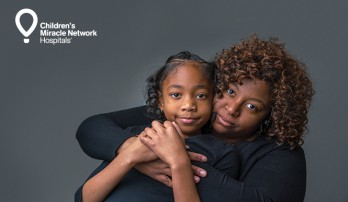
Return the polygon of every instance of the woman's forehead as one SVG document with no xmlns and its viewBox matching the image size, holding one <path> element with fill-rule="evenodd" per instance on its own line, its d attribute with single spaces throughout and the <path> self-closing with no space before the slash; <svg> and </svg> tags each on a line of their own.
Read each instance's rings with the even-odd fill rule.
<svg viewBox="0 0 348 202">
<path fill-rule="evenodd" d="M 259 100 L 267 104 L 270 102 L 271 98 L 271 90 L 270 86 L 267 82 L 257 79 L 243 79 L 241 83 L 231 83 L 229 84 L 229 88 L 231 88 L 235 89 L 240 96 L 243 96 L 249 99 L 252 99 Z"/>
</svg>

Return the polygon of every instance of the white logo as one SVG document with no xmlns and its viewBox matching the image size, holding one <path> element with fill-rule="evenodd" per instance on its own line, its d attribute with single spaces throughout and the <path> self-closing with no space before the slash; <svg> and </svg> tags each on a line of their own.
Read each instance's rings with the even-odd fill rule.
<svg viewBox="0 0 348 202">
<path fill-rule="evenodd" d="M 26 8 L 21 10 L 16 14 L 15 21 L 16 25 L 18 29 L 25 37 L 29 37 L 29 36 L 35 29 L 38 22 L 38 18 L 36 14 L 33 10 Z M 24 14 L 29 14 L 31 15 L 33 19 L 33 23 L 32 24 L 28 30 L 29 31 L 25 31 L 22 26 L 20 22 L 20 17 Z M 24 43 L 29 43 L 29 38 L 25 38 L 24 41 Z"/>
</svg>

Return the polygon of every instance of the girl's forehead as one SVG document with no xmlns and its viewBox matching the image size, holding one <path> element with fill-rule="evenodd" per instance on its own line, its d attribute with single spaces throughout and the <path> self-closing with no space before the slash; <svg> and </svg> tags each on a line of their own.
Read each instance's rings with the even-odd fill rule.
<svg viewBox="0 0 348 202">
<path fill-rule="evenodd" d="M 192 63 L 186 63 L 177 67 L 167 76 L 166 80 L 175 79 L 181 79 L 179 80 L 196 78 L 198 77 L 203 80 L 209 80 L 209 78 L 205 75 L 203 71 L 199 66 L 191 64 Z"/>
<path fill-rule="evenodd" d="M 200 69 L 199 67 L 194 66 L 187 64 L 186 64 L 177 68 L 175 71 L 171 72 L 163 82 L 163 86 L 169 86 L 173 85 L 180 86 L 188 86 L 186 87 L 195 86 L 199 86 L 197 85 L 205 86 L 210 88 L 212 84 L 212 82 L 204 74 Z"/>
</svg>

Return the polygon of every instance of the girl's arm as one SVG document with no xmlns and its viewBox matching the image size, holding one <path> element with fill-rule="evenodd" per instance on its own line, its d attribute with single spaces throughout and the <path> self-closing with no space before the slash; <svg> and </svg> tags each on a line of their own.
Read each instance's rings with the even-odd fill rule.
<svg viewBox="0 0 348 202">
<path fill-rule="evenodd" d="M 200 201 L 200 199 L 197 191 L 192 172 L 190 159 L 187 153 L 183 137 L 179 135 L 175 126 L 169 121 L 165 121 L 163 125 L 155 120 L 152 124 L 152 128 L 146 128 L 144 133 L 139 136 L 141 141 L 152 149 L 161 160 L 168 164 L 171 170 L 172 174 L 172 180 L 173 186 L 174 198 L 176 202 L 185 202 L 189 201 L 191 202 Z M 180 132 L 180 128 L 178 131 Z"/>
<path fill-rule="evenodd" d="M 83 151 L 90 157 L 111 162 L 115 158 L 116 154 L 126 148 L 127 145 L 131 144 L 134 139 L 134 134 L 125 129 L 129 127 L 143 125 L 150 125 L 151 121 L 146 114 L 145 106 L 141 106 L 124 110 L 91 116 L 82 122 L 77 131 L 76 137 Z M 136 169 L 141 172 L 159 181 L 168 186 L 173 186 L 170 177 L 171 173 L 169 167 L 165 164 L 158 161 L 154 161 L 152 162 L 137 164 Z M 190 153 L 190 160 L 205 162 L 207 158 L 202 155 L 195 153 Z M 203 169 L 193 166 L 192 168 L 195 175 L 202 177 L 205 177 L 206 173 L 202 173 Z"/>
<path fill-rule="evenodd" d="M 95 201 L 103 201 L 110 193 L 119 183 L 126 174 L 138 163 L 152 161 L 158 157 L 146 146 L 140 142 L 139 138 L 136 138 L 134 142 L 130 145 L 122 152 L 107 166 L 101 171 L 93 177 L 86 182 L 83 186 L 82 191 L 82 201 L 86 202 Z"/>
</svg>

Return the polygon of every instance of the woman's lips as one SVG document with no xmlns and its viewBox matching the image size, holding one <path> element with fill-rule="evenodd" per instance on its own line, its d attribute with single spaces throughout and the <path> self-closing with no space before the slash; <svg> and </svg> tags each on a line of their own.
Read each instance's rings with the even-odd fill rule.
<svg viewBox="0 0 348 202">
<path fill-rule="evenodd" d="M 226 127 L 232 127 L 235 125 L 230 121 L 228 120 L 221 116 L 222 115 L 217 114 L 216 117 L 217 115 L 217 119 L 220 124 Z"/>
</svg>

